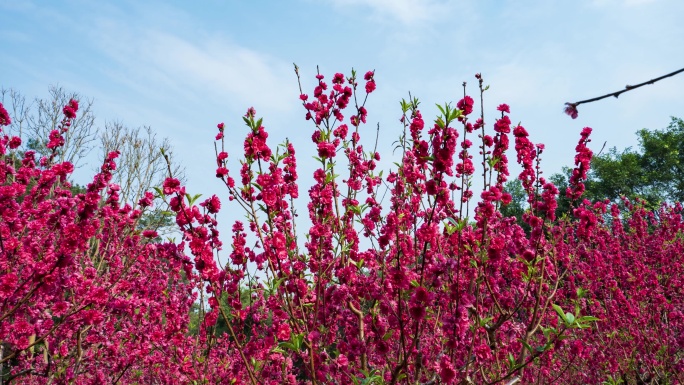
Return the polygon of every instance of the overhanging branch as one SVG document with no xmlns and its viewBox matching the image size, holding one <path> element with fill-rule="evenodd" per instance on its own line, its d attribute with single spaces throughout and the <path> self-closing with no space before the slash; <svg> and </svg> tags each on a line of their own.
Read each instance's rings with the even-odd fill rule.
<svg viewBox="0 0 684 385">
<path fill-rule="evenodd" d="M 596 97 L 572 103 L 566 103 L 565 113 L 572 117 L 574 120 L 578 114 L 577 107 L 581 104 L 589 103 L 610 97 L 618 98 L 621 94 L 635 89 L 641 87 L 645 85 L 653 84 L 656 82 L 666 78 L 671 77 L 682 72 L 684 72 L 684 68 L 678 70 L 662 76 L 640 83 L 636 85 L 626 85 L 624 89 Z"/>
</svg>

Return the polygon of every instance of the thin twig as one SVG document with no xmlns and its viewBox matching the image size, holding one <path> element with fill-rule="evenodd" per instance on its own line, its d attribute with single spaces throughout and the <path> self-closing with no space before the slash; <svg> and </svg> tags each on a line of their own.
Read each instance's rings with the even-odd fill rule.
<svg viewBox="0 0 684 385">
<path fill-rule="evenodd" d="M 607 143 L 607 141 L 604 141 L 604 143 L 600 151 L 596 154 L 595 155 L 596 157 L 600 156 L 603 151 L 604 150 Z"/>
</svg>

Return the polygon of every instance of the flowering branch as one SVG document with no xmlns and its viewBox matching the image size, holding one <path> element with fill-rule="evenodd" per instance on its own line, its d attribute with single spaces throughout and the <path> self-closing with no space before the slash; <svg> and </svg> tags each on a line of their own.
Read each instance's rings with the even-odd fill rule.
<svg viewBox="0 0 684 385">
<path fill-rule="evenodd" d="M 572 103 L 566 103 L 565 113 L 572 117 L 574 120 L 578 115 L 577 106 L 581 104 L 593 102 L 613 96 L 613 97 L 618 98 L 621 94 L 646 85 L 653 84 L 656 82 L 666 78 L 671 77 L 682 72 L 684 72 L 684 68 L 678 70 L 662 76 L 657 78 L 652 79 L 636 85 L 626 85 L 624 89 L 597 97 L 576 102 Z"/>
</svg>

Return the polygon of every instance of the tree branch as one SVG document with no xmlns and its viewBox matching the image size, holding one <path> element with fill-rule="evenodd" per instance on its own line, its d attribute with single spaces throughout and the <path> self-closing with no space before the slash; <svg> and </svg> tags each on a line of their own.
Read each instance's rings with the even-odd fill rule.
<svg viewBox="0 0 684 385">
<path fill-rule="evenodd" d="M 624 89 L 596 97 L 571 103 L 566 103 L 565 113 L 572 117 L 574 120 L 578 115 L 577 108 L 580 104 L 584 104 L 604 99 L 612 96 L 618 98 L 621 94 L 635 89 L 641 87 L 645 85 L 653 84 L 656 82 L 666 78 L 671 77 L 682 72 L 684 72 L 684 68 L 678 70 L 662 76 L 640 83 L 636 85 L 626 85 Z"/>
</svg>

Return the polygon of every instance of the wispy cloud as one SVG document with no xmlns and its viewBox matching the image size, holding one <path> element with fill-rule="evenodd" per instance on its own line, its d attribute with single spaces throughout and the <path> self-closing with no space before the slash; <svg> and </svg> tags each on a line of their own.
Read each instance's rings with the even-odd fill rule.
<svg viewBox="0 0 684 385">
<path fill-rule="evenodd" d="M 293 78 L 291 65 L 277 58 L 236 44 L 224 37 L 208 36 L 203 39 L 190 39 L 165 30 L 123 27 L 119 22 L 110 21 L 98 24 L 100 29 L 94 38 L 98 48 L 117 64 L 100 70 L 109 76 L 144 94 L 153 95 L 170 94 L 193 98 L 221 98 L 228 102 L 242 101 L 246 104 L 258 101 L 273 110 L 288 110 L 290 106 L 282 100 L 292 100 L 293 85 L 285 80 Z"/>
<path fill-rule="evenodd" d="M 334 5 L 341 8 L 360 6 L 370 8 L 378 18 L 386 19 L 389 18 L 394 21 L 398 21 L 404 24 L 414 24 L 442 18 L 450 7 L 448 2 L 435 0 L 331 0 Z"/>
</svg>

